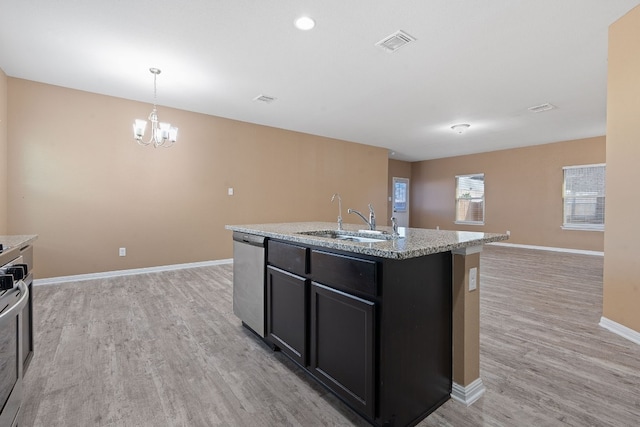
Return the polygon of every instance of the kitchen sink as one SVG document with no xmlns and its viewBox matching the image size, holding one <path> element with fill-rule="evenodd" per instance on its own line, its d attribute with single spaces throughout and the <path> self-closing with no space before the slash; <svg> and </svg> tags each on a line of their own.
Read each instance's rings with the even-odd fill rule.
<svg viewBox="0 0 640 427">
<path fill-rule="evenodd" d="M 368 235 L 361 235 L 365 233 L 353 232 L 338 230 L 322 230 L 318 231 L 300 232 L 300 234 L 311 236 L 327 238 L 344 241 L 348 241 L 366 243 L 378 243 L 387 241 L 392 239 L 391 234 L 379 233 L 366 233 Z"/>
</svg>

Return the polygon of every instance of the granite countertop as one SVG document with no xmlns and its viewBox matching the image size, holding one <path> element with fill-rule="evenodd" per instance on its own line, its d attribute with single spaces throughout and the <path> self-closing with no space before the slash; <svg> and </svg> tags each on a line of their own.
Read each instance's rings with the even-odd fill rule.
<svg viewBox="0 0 640 427">
<path fill-rule="evenodd" d="M 271 238 L 374 256 L 385 258 L 400 259 L 410 258 L 490 243 L 509 239 L 506 234 L 410 228 L 400 228 L 400 238 L 394 239 L 382 240 L 370 243 L 339 240 L 326 237 L 302 234 L 317 231 L 332 231 L 337 230 L 337 222 L 299 222 L 297 223 L 282 223 L 235 225 L 227 225 L 225 229 Z M 356 224 L 344 224 L 343 228 L 345 232 L 361 236 L 367 236 L 367 232 L 358 232 L 367 226 Z M 378 226 L 377 230 L 385 232 L 387 238 L 391 237 L 392 229 L 388 226 Z"/>
<path fill-rule="evenodd" d="M 0 235 L 0 242 L 3 246 L 3 252 L 16 248 L 21 248 L 28 245 L 32 243 L 37 239 L 38 235 Z"/>
</svg>

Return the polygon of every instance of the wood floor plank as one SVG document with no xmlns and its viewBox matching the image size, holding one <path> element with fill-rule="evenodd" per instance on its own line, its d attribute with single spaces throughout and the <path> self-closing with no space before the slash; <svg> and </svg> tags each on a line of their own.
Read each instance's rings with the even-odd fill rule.
<svg viewBox="0 0 640 427">
<path fill-rule="evenodd" d="M 232 312 L 232 265 L 214 266 L 38 287 L 35 291 L 35 354 L 24 382 L 22 426 L 363 426 L 367 424 L 280 353 L 275 353 L 242 326 Z M 470 408 L 450 400 L 418 426 L 640 426 L 640 347 L 598 326 L 602 310 L 602 257 L 487 246 L 481 256 L 481 376 L 488 392 Z"/>
</svg>

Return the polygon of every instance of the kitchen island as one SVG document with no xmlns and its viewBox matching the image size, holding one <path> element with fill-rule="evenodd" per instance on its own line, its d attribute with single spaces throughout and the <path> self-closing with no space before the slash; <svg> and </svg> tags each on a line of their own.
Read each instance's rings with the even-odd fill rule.
<svg viewBox="0 0 640 427">
<path fill-rule="evenodd" d="M 335 223 L 305 222 L 299 223 L 237 225 L 226 226 L 236 234 L 265 237 L 265 340 L 276 349 L 280 350 L 372 424 L 382 426 L 403 426 L 416 424 L 452 396 L 469 404 L 485 391 L 479 378 L 479 314 L 478 281 L 479 253 L 483 244 L 507 239 L 507 235 L 454 231 L 401 228 L 397 237 L 390 227 L 380 227 L 377 234 L 348 223 L 339 232 Z"/>
</svg>

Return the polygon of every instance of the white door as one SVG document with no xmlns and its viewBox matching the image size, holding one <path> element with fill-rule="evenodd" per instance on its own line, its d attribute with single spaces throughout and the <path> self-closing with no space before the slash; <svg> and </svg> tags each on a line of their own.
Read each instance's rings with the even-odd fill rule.
<svg viewBox="0 0 640 427">
<path fill-rule="evenodd" d="M 403 178 L 393 177 L 392 211 L 393 215 L 396 219 L 399 227 L 409 227 L 409 179 Z"/>
</svg>

